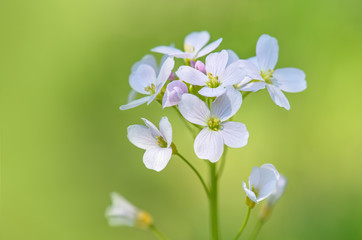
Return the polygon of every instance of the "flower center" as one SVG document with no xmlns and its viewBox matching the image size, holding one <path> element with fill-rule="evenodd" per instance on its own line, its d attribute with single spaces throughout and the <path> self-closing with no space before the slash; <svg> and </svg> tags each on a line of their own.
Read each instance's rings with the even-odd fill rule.
<svg viewBox="0 0 362 240">
<path fill-rule="evenodd" d="M 274 70 L 269 69 L 269 70 L 265 72 L 261 71 L 260 70 L 260 74 L 265 81 L 266 83 L 271 84 L 272 82 L 272 81 Z"/>
<path fill-rule="evenodd" d="M 212 118 L 208 119 L 207 124 L 209 128 L 210 129 L 214 131 L 217 131 L 222 130 L 223 126 L 221 124 L 221 120 L 219 118 L 211 117 Z"/>
<path fill-rule="evenodd" d="M 192 45 L 185 44 L 184 47 L 185 52 L 189 53 L 193 53 L 195 51 L 195 47 L 191 46 Z"/>
<path fill-rule="evenodd" d="M 206 83 L 208 87 L 212 88 L 216 88 L 221 85 L 221 83 L 218 79 L 218 76 L 213 76 L 213 74 L 211 73 L 207 73 L 207 74 L 209 81 L 207 82 Z"/>
<path fill-rule="evenodd" d="M 154 95 L 155 93 L 156 88 L 155 84 L 152 83 L 151 85 L 144 88 L 145 91 L 150 93 L 150 95 Z"/>
<path fill-rule="evenodd" d="M 166 148 L 167 146 L 167 142 L 163 139 L 164 138 L 160 136 L 156 136 L 157 142 L 158 145 L 162 148 Z"/>
</svg>

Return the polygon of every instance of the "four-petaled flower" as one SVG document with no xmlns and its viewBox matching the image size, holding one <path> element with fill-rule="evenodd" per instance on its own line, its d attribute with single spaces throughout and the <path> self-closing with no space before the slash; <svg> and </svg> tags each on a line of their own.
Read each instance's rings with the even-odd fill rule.
<svg viewBox="0 0 362 240">
<path fill-rule="evenodd" d="M 211 104 L 211 112 L 206 104 L 197 97 L 191 94 L 184 94 L 180 103 L 179 104 L 179 109 L 184 118 L 185 118 L 192 123 L 206 127 L 197 135 L 194 144 L 194 150 L 199 159 L 207 159 L 212 162 L 215 162 L 219 160 L 223 152 L 224 144 L 233 148 L 239 148 L 245 146 L 248 140 L 249 134 L 244 124 L 236 122 L 226 121 L 229 119 L 238 111 L 242 102 L 242 94 L 231 87 L 229 87 L 227 91 L 213 102 Z"/>
<path fill-rule="evenodd" d="M 249 188 L 247 188 L 246 184 L 247 183 L 243 182 L 243 188 L 246 193 L 247 197 L 247 204 L 251 207 L 263 200 L 273 193 L 276 187 L 279 178 L 279 174 L 275 167 L 271 164 L 263 164 L 260 168 L 256 166 L 253 168 L 251 173 L 249 177 Z"/>
<path fill-rule="evenodd" d="M 194 59 L 192 60 L 199 58 L 208 54 L 214 50 L 221 44 L 222 38 L 219 39 L 205 46 L 209 42 L 210 34 L 206 31 L 199 32 L 193 32 L 186 36 L 184 42 L 184 52 L 174 47 L 170 46 L 159 46 L 152 49 L 150 51 L 166 54 L 170 56 L 173 56 L 177 58 L 190 59 L 188 60 Z"/>
<path fill-rule="evenodd" d="M 206 65 L 205 63 L 206 74 L 196 69 L 189 66 L 182 66 L 176 71 L 176 75 L 181 79 L 186 82 L 190 84 L 200 86 L 205 86 L 199 90 L 198 94 L 208 97 L 216 97 L 221 95 L 226 92 L 226 87 L 229 86 L 240 83 L 244 79 L 245 75 L 245 71 L 242 67 L 240 61 L 233 62 L 228 66 L 228 52 L 224 50 L 218 53 L 212 53 L 206 57 Z"/>
<path fill-rule="evenodd" d="M 290 109 L 289 101 L 283 93 L 282 91 L 289 92 L 300 92 L 306 89 L 305 73 L 301 70 L 296 68 L 283 68 L 274 70 L 278 59 L 279 48 L 277 40 L 269 35 L 263 34 L 258 40 L 256 48 L 256 56 L 247 60 L 253 64 L 244 63 L 248 65 L 247 71 L 253 79 L 250 83 L 244 86 L 245 88 L 241 87 L 240 90 L 245 91 L 255 91 L 265 87 L 266 86 L 272 99 L 278 106 L 283 107 L 288 110 Z"/>
<path fill-rule="evenodd" d="M 143 156 L 143 161 L 146 167 L 159 172 L 165 168 L 169 161 L 173 152 L 172 145 L 172 127 L 167 117 L 162 117 L 159 124 L 159 131 L 156 126 L 146 119 L 142 118 L 146 126 L 142 125 L 132 125 L 128 127 L 127 132 L 127 136 L 130 142 L 134 144 L 135 146 L 146 150 Z"/>
<path fill-rule="evenodd" d="M 151 216 L 147 212 L 140 210 L 116 192 L 112 192 L 111 195 L 112 205 L 107 208 L 104 216 L 108 219 L 109 225 L 114 226 L 126 226 L 135 227 L 133 226 L 144 228 L 149 227 L 153 221 Z"/>
<path fill-rule="evenodd" d="M 163 63 L 157 76 L 157 71 L 153 65 L 144 63 L 139 64 L 134 67 L 129 78 L 129 83 L 133 90 L 139 93 L 147 95 L 147 96 L 141 98 L 130 102 L 128 104 L 120 106 L 120 110 L 124 110 L 136 107 L 147 102 L 149 104 L 155 99 L 168 79 L 170 75 L 175 63 L 172 57 L 168 57 Z"/>
</svg>

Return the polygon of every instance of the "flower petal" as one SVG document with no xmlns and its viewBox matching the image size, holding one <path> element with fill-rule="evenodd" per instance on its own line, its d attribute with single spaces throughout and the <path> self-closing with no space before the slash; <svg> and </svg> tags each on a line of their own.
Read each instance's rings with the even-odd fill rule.
<svg viewBox="0 0 362 240">
<path fill-rule="evenodd" d="M 124 105 L 120 106 L 120 110 L 125 110 L 133 108 L 143 104 L 149 101 L 150 98 L 151 100 L 151 96 L 145 96 L 145 97 L 135 100 Z"/>
<path fill-rule="evenodd" d="M 206 159 L 214 163 L 218 161 L 222 155 L 224 146 L 223 140 L 222 136 L 219 131 L 213 131 L 211 130 L 207 127 L 200 131 L 200 133 L 196 136 L 194 144 L 194 149 L 196 154 L 198 158 L 202 159 Z"/>
<path fill-rule="evenodd" d="M 148 120 L 144 118 L 140 118 L 144 121 L 145 125 L 150 129 L 151 136 L 152 135 L 156 142 L 157 142 L 156 137 L 158 136 L 162 136 L 162 134 L 153 123 Z"/>
<path fill-rule="evenodd" d="M 199 71 L 189 66 L 182 66 L 176 71 L 176 75 L 180 78 L 179 79 L 184 81 L 190 84 L 195 85 L 201 86 L 206 85 L 206 83 L 208 79 L 206 75 Z"/>
<path fill-rule="evenodd" d="M 224 72 L 223 71 L 219 77 L 220 82 L 222 82 L 222 85 L 226 86 L 228 85 L 232 85 L 240 83 L 245 77 L 246 76 L 246 72 L 244 68 L 243 67 L 242 61 L 237 61 L 227 66 L 227 67 Z"/>
<path fill-rule="evenodd" d="M 170 55 L 172 56 L 173 54 L 182 53 L 183 53 L 182 51 L 174 47 L 168 46 L 157 46 L 159 47 L 152 48 L 151 51 L 154 52 Z"/>
<path fill-rule="evenodd" d="M 147 149 L 152 148 L 158 146 L 157 141 L 153 135 L 151 134 L 151 130 L 147 127 L 143 125 L 132 125 L 127 128 L 127 136 L 130 142 L 136 146 L 137 147 L 143 149 Z"/>
<path fill-rule="evenodd" d="M 127 103 L 134 101 L 136 99 L 136 95 L 138 94 L 135 90 L 131 89 L 130 93 L 128 95 L 127 99 Z"/>
<path fill-rule="evenodd" d="M 160 121 L 159 126 L 160 131 L 162 134 L 162 136 L 167 143 L 167 147 L 171 147 L 170 146 L 172 142 L 172 128 L 171 124 L 168 119 L 167 117 L 162 117 Z"/>
<path fill-rule="evenodd" d="M 213 74 L 214 77 L 219 76 L 225 69 L 226 65 L 228 61 L 228 54 L 226 50 L 222 50 L 221 52 L 217 53 L 213 53 L 207 56 L 206 59 L 206 68 L 207 72 Z"/>
<path fill-rule="evenodd" d="M 218 97 L 216 99 L 211 105 L 211 112 L 212 116 L 218 117 L 222 122 L 227 120 L 231 117 L 239 110 L 242 103 L 242 97 L 241 93 L 230 86 L 231 87 L 228 87 L 225 93 Z"/>
<path fill-rule="evenodd" d="M 188 120 L 190 122 L 198 125 L 207 126 L 206 122 L 209 117 L 210 119 L 210 111 L 207 106 L 204 102 L 194 95 L 190 94 L 183 94 L 180 102 L 178 106 L 181 114 L 182 114 L 184 118 Z"/>
<path fill-rule="evenodd" d="M 181 101 L 181 98 L 183 94 L 188 92 L 188 90 L 187 86 L 183 81 L 179 80 L 175 80 L 168 84 L 164 95 L 163 97 L 162 104 L 163 108 L 176 105 Z"/>
<path fill-rule="evenodd" d="M 132 88 L 136 91 L 143 94 L 149 94 L 145 89 L 146 87 L 156 83 L 156 73 L 154 69 L 149 65 L 145 64 L 142 64 L 138 66 L 137 70 L 132 73 L 129 77 L 129 83 Z"/>
<path fill-rule="evenodd" d="M 243 188 L 246 194 L 249 199 L 256 203 L 258 203 L 256 196 L 254 192 L 248 189 L 245 182 L 243 182 Z"/>
<path fill-rule="evenodd" d="M 135 72 L 140 65 L 143 64 L 149 65 L 154 69 L 157 74 L 158 71 L 157 62 L 154 56 L 150 54 L 147 54 L 139 61 L 133 64 L 132 69 L 131 67 L 131 72 Z"/>
<path fill-rule="evenodd" d="M 280 89 L 272 85 L 268 84 L 267 83 L 267 88 L 272 99 L 278 106 L 283 107 L 288 110 L 290 110 L 289 100 L 288 102 L 288 100 Z"/>
<path fill-rule="evenodd" d="M 246 84 L 241 86 L 241 87 L 237 89 L 241 91 L 246 91 L 255 92 L 265 88 L 266 84 L 264 81 L 257 81 L 255 82 L 250 82 Z"/>
<path fill-rule="evenodd" d="M 252 171 L 249 177 L 249 188 L 252 188 L 253 185 L 255 188 L 258 188 L 260 183 L 260 175 L 261 175 L 259 167 L 255 166 L 252 170 Z"/>
<path fill-rule="evenodd" d="M 278 81 L 276 82 L 280 85 L 280 89 L 287 92 L 300 92 L 306 89 L 307 86 L 305 78 L 305 74 L 302 70 L 295 68 L 281 68 L 283 69 L 278 69 L 274 71 L 273 77 Z"/>
<path fill-rule="evenodd" d="M 203 48 L 197 53 L 196 58 L 199 58 L 204 56 L 208 54 L 213 51 L 219 46 L 223 39 L 221 38 L 219 38 L 219 39 L 209 44 Z"/>
<path fill-rule="evenodd" d="M 224 122 L 223 125 L 223 129 L 220 131 L 223 137 L 225 145 L 226 145 L 233 148 L 239 148 L 243 147 L 247 144 L 248 140 L 249 134 L 246 127 L 243 123 L 235 122 Z"/>
<path fill-rule="evenodd" d="M 240 64 L 241 67 L 245 69 L 246 73 L 246 75 L 252 79 L 260 80 L 264 81 L 264 80 L 260 74 L 260 71 L 258 67 L 252 61 L 248 60 L 239 60 Z"/>
<path fill-rule="evenodd" d="M 267 163 L 269 164 L 264 164 L 260 167 L 263 169 L 266 169 L 273 172 L 277 179 L 279 179 L 280 175 L 276 168 L 275 168 L 273 164 L 271 164 Z"/>
<path fill-rule="evenodd" d="M 232 50 L 229 49 L 225 51 L 229 52 L 228 53 L 228 61 L 227 66 L 239 60 L 239 58 L 237 54 Z"/>
<path fill-rule="evenodd" d="M 148 169 L 151 169 L 156 171 L 159 172 L 165 168 L 169 161 L 172 155 L 172 149 L 170 148 L 166 148 L 154 147 L 156 148 L 147 149 L 143 157 L 143 161 L 145 165 Z"/>
<path fill-rule="evenodd" d="M 189 34 L 185 37 L 184 44 L 194 48 L 194 52 L 197 53 L 202 47 L 206 45 L 210 38 L 210 34 L 206 31 L 201 31 L 199 32 L 193 32 Z"/>
<path fill-rule="evenodd" d="M 259 69 L 260 69 L 257 58 L 256 56 L 252 57 L 251 57 L 246 60 L 250 62 L 252 63 Z"/>
<path fill-rule="evenodd" d="M 264 71 L 273 70 L 278 60 L 279 47 L 278 44 L 277 40 L 275 38 L 265 34 L 263 34 L 258 40 L 256 50 L 256 54 L 258 62 L 260 69 Z"/>
<path fill-rule="evenodd" d="M 226 89 L 225 86 L 220 86 L 216 88 L 210 88 L 207 86 L 204 87 L 198 91 L 199 94 L 203 96 L 210 97 L 216 97 L 220 96 L 225 93 Z"/>
</svg>

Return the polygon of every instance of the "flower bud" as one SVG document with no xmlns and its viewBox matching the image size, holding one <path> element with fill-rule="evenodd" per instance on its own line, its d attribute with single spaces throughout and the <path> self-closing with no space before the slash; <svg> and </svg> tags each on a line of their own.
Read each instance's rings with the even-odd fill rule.
<svg viewBox="0 0 362 240">
<path fill-rule="evenodd" d="M 162 104 L 163 108 L 173 106 L 178 104 L 181 100 L 181 98 L 183 94 L 188 92 L 188 89 L 185 83 L 184 84 L 181 80 L 177 80 L 168 84 L 164 95 L 163 97 Z"/>
<path fill-rule="evenodd" d="M 196 69 L 204 73 L 205 75 L 206 73 L 206 68 L 204 63 L 199 60 L 198 60 L 195 65 L 195 69 Z"/>
</svg>

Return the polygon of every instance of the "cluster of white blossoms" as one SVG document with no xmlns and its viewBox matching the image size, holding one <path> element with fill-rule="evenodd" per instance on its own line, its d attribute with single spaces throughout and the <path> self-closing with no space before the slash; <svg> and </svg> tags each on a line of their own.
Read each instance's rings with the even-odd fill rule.
<svg viewBox="0 0 362 240">
<path fill-rule="evenodd" d="M 277 39 L 265 34 L 261 35 L 256 44 L 256 56 L 250 58 L 240 59 L 234 51 L 228 49 L 217 52 L 213 52 L 222 43 L 222 38 L 208 44 L 211 35 L 206 31 L 189 33 L 184 40 L 184 51 L 171 46 L 157 46 L 150 51 L 163 54 L 159 65 L 153 55 L 148 54 L 132 66 L 129 78 L 129 83 L 132 89 L 129 95 L 127 104 L 120 106 L 121 110 L 132 109 L 145 103 L 158 102 L 163 108 L 172 107 L 177 111 L 195 137 L 194 142 L 194 153 L 200 159 L 208 160 L 212 164 L 216 164 L 223 156 L 225 146 L 238 149 L 248 144 L 249 132 L 243 123 L 231 121 L 232 117 L 239 111 L 244 98 L 250 93 L 260 91 L 266 88 L 275 104 L 289 110 L 290 104 L 283 92 L 300 92 L 307 88 L 304 71 L 294 68 L 285 68 L 275 69 L 278 60 L 279 48 Z M 152 123 L 146 119 L 142 118 L 145 125 L 132 125 L 127 128 L 127 136 L 129 141 L 137 147 L 144 149 L 143 162 L 147 168 L 159 172 L 165 168 L 173 155 L 177 155 L 185 161 L 198 175 L 210 199 L 212 198 L 212 186 L 209 188 L 195 168 L 181 155 L 173 142 L 173 133 L 171 124 L 167 117 L 162 117 L 158 128 Z M 266 206 L 270 209 L 283 193 L 286 183 L 286 179 L 280 175 L 272 164 L 265 164 L 260 167 L 254 167 L 249 178 L 249 187 L 243 181 L 243 188 L 247 196 L 247 204 L 250 209 L 263 200 L 268 198 Z M 112 193 L 113 205 L 106 214 L 112 224 L 132 225 L 139 216 L 138 210 L 118 195 Z M 181 59 L 180 63 L 175 63 L 176 59 Z M 220 172 L 224 167 L 219 167 Z"/>
</svg>

